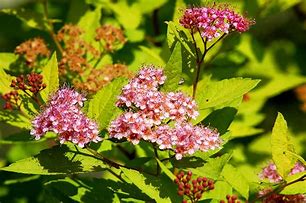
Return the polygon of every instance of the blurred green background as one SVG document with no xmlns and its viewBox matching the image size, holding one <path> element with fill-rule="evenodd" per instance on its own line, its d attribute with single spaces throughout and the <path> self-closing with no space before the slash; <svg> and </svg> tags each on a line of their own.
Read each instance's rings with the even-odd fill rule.
<svg viewBox="0 0 306 203">
<path fill-rule="evenodd" d="M 229 36 L 208 57 L 203 74 L 211 74 L 213 79 L 220 80 L 226 78 L 242 76 L 261 80 L 260 84 L 246 96 L 239 109 L 234 121 L 229 128 L 234 139 L 225 146 L 224 151 L 234 151 L 231 162 L 242 171 L 251 179 L 271 158 L 270 147 L 270 134 L 277 112 L 281 112 L 287 121 L 292 139 L 295 144 L 297 153 L 306 159 L 306 114 L 302 107 L 306 92 L 306 87 L 302 87 L 306 80 L 306 2 L 301 0 L 236 0 L 234 1 L 215 1 L 230 3 L 231 7 L 255 19 L 256 23 L 249 32 L 242 34 L 237 33 Z M 126 64 L 130 70 L 135 71 L 144 63 L 159 65 L 164 65 L 169 58 L 170 52 L 167 42 L 167 25 L 166 21 L 177 20 L 181 13 L 181 9 L 188 5 L 204 5 L 208 1 L 156 0 L 48 0 L 49 18 L 54 19 L 55 30 L 59 29 L 66 23 L 76 24 L 86 12 L 99 8 L 102 15 L 100 22 L 116 24 L 122 27 L 128 40 L 124 47 L 112 56 L 112 62 Z M 14 52 L 15 47 L 27 39 L 39 36 L 45 39 L 50 47 L 55 47 L 48 33 L 43 28 L 38 19 L 42 19 L 43 8 L 40 1 L 23 0 L 1 0 L 0 6 L 0 68 L 5 68 L 11 59 L 4 57 L 5 53 Z M 50 186 L 43 185 L 54 177 L 24 175 L 0 171 L 0 202 L 57 202 L 57 199 L 46 199 L 51 190 L 56 190 L 63 201 L 68 202 L 74 201 Z M 50 143 L 44 142 L 31 143 L 29 135 L 29 142 L 11 142 L 7 139 L 23 134 L 18 128 L 10 126 L 3 121 L 0 127 L 0 167 L 29 156 L 36 154 L 42 149 L 50 147 Z"/>
</svg>

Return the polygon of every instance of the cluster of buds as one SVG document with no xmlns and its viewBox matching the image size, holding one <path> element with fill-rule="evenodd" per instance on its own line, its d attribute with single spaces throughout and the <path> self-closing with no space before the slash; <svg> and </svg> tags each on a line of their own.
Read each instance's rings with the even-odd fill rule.
<svg viewBox="0 0 306 203">
<path fill-rule="evenodd" d="M 40 91 L 46 88 L 46 84 L 43 83 L 43 76 L 40 74 L 35 73 L 31 73 L 26 75 L 21 75 L 17 77 L 13 80 L 12 81 L 10 86 L 15 89 L 18 90 L 27 91 L 27 90 L 31 92 L 35 95 Z"/>
<path fill-rule="evenodd" d="M 47 105 L 44 109 L 32 122 L 33 129 L 31 131 L 31 135 L 35 136 L 35 139 L 39 139 L 47 132 L 51 131 L 55 133 L 59 134 L 59 138 L 61 143 L 68 141 L 72 142 L 79 145 L 80 147 L 84 147 L 87 143 L 91 142 L 97 142 L 102 140 L 98 135 L 98 128 L 97 123 L 87 117 L 81 110 L 84 101 L 86 100 L 85 97 L 74 90 L 69 88 L 62 88 L 57 91 L 51 98 Z"/>
<path fill-rule="evenodd" d="M 107 52 L 112 52 L 117 49 L 125 43 L 126 41 L 122 30 L 111 25 L 104 25 L 96 29 L 96 35 L 95 40 L 98 41 L 102 42 L 104 50 Z"/>
<path fill-rule="evenodd" d="M 19 101 L 20 100 L 19 95 L 17 91 L 10 91 L 10 92 L 5 94 L 1 96 L 4 101 L 5 101 L 4 106 L 3 108 L 7 110 L 19 109 L 20 106 Z"/>
<path fill-rule="evenodd" d="M 59 63 L 59 70 L 61 75 L 66 74 L 67 70 L 71 71 L 75 73 L 81 74 L 87 69 L 91 67 L 87 59 L 87 54 L 91 54 L 93 57 L 98 58 L 100 54 L 99 51 L 89 44 L 84 40 L 82 38 L 83 31 L 78 27 L 74 25 L 66 24 L 58 31 L 57 36 L 58 41 L 63 44 L 64 51 L 63 49 L 62 57 Z"/>
<path fill-rule="evenodd" d="M 127 66 L 122 64 L 109 64 L 100 69 L 92 69 L 90 73 L 85 82 L 80 82 L 75 84 L 75 87 L 79 89 L 85 90 L 90 93 L 95 93 L 103 87 L 110 83 L 110 82 L 116 78 L 120 77 L 124 77 L 131 78 L 133 74 L 129 71 Z"/>
<path fill-rule="evenodd" d="M 234 31 L 243 32 L 247 31 L 249 29 L 250 25 L 254 24 L 254 21 L 248 19 L 236 13 L 225 6 L 218 6 L 214 5 L 210 7 L 197 7 L 189 8 L 185 9 L 184 13 L 180 20 L 180 24 L 187 29 L 190 29 L 192 33 L 199 32 L 203 38 L 205 38 L 209 41 L 222 35 L 223 34 L 227 34 Z"/>
<path fill-rule="evenodd" d="M 300 108 L 302 111 L 306 112 L 306 84 L 304 84 L 300 86 L 296 88 L 295 87 L 295 91 L 294 89 L 296 95 L 298 99 L 301 103 Z"/>
<path fill-rule="evenodd" d="M 214 181 L 205 177 L 199 177 L 195 179 L 192 179 L 192 172 L 188 171 L 186 175 L 182 170 L 181 172 L 176 175 L 175 183 L 178 185 L 178 195 L 181 196 L 188 198 L 192 203 L 197 202 L 201 199 L 204 192 L 215 189 L 214 188 Z M 187 203 L 188 201 L 187 199 L 183 199 L 183 203 Z"/>
<path fill-rule="evenodd" d="M 30 67 L 35 67 L 37 60 L 40 57 L 48 57 L 50 54 L 50 52 L 48 48 L 43 39 L 39 38 L 35 38 L 26 41 L 16 47 L 15 52 L 16 54 L 21 56 L 25 58 L 26 64 Z"/>
<path fill-rule="evenodd" d="M 272 189 L 268 188 L 259 192 L 258 196 L 260 197 L 264 197 L 263 200 L 264 203 L 293 202 L 301 203 L 306 201 L 306 196 L 302 194 L 290 195 L 284 195 L 275 193 Z M 268 179 L 269 182 L 274 183 L 279 183 L 283 180 L 281 176 L 277 173 L 276 166 L 274 163 L 270 163 L 269 165 L 265 167 L 259 175 L 260 179 L 265 180 L 263 179 Z M 291 170 L 289 174 L 290 175 L 294 175 L 294 174 L 302 172 L 306 170 L 306 168 L 302 163 L 298 162 L 297 162 Z"/>
<path fill-rule="evenodd" d="M 217 131 L 203 126 L 193 126 L 189 121 L 196 118 L 199 114 L 197 110 L 197 105 L 195 101 L 181 92 L 160 92 L 159 88 L 164 82 L 166 78 L 161 69 L 157 69 L 152 66 L 148 66 L 141 69 L 136 77 L 133 78 L 127 85 L 123 87 L 121 95 L 119 95 L 116 105 L 127 111 L 112 122 L 109 128 L 110 137 L 120 139 L 125 138 L 134 144 L 138 144 L 141 139 L 158 144 L 161 150 L 169 149 L 174 151 L 176 159 L 180 160 L 183 156 L 193 154 L 196 150 L 206 151 L 218 148 L 221 144 L 221 140 Z M 170 122 L 175 125 L 170 126 Z"/>
<path fill-rule="evenodd" d="M 220 200 L 220 203 L 240 203 L 240 201 L 239 201 L 237 196 L 235 195 L 226 195 L 226 201 L 224 200 Z"/>
<path fill-rule="evenodd" d="M 274 193 L 272 189 L 266 189 L 261 191 L 260 191 L 258 195 L 260 199 L 260 197 L 265 197 L 263 198 L 262 199 L 262 203 L 305 203 L 306 201 L 306 196 L 302 194 L 286 195 Z"/>
<path fill-rule="evenodd" d="M 112 52 L 120 48 L 126 41 L 122 30 L 109 25 L 105 25 L 98 28 L 96 32 L 95 40 L 100 43 L 100 49 L 98 50 L 83 39 L 84 31 L 76 25 L 66 24 L 58 32 L 56 36 L 58 41 L 61 43 L 63 51 L 61 60 L 59 62 L 59 71 L 60 75 L 65 75 L 69 72 L 71 72 L 77 76 L 72 79 L 72 82 L 75 87 L 79 89 L 94 93 L 110 82 L 115 78 L 120 76 L 127 77 L 130 73 L 125 65 L 119 64 L 108 65 L 103 67 L 97 67 L 101 58 L 104 54 Z M 90 61 L 96 59 L 97 61 L 94 66 Z"/>
</svg>

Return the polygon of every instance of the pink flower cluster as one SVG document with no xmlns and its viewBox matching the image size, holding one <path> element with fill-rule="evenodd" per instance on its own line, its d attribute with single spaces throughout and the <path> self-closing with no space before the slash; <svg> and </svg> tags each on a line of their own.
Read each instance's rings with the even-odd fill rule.
<svg viewBox="0 0 306 203">
<path fill-rule="evenodd" d="M 173 92 L 165 93 L 159 91 L 159 86 L 163 85 L 166 78 L 161 69 L 157 69 L 152 66 L 148 66 L 141 69 L 138 75 L 130 81 L 127 85 L 123 87 L 121 95 L 118 97 L 117 106 L 122 107 L 128 110 L 112 122 L 109 128 L 110 137 L 120 139 L 125 138 L 134 144 L 138 144 L 141 139 L 149 141 L 158 144 L 160 149 L 174 149 L 177 159 L 181 159 L 185 154 L 193 154 L 196 150 L 206 151 L 218 148 L 221 143 L 218 132 L 207 127 L 198 126 L 194 126 L 188 122 L 191 118 L 195 119 L 199 115 L 196 103 L 192 98 L 186 96 L 181 92 Z M 170 122 L 174 122 L 174 128 L 167 125 Z"/>
<path fill-rule="evenodd" d="M 188 29 L 191 29 L 193 33 L 199 31 L 202 37 L 206 37 L 208 41 L 218 37 L 223 33 L 228 33 L 232 31 L 244 32 L 249 29 L 250 25 L 254 24 L 254 21 L 248 19 L 242 16 L 227 8 L 212 6 L 214 7 L 199 7 L 189 8 L 185 9 L 184 13 L 179 22 L 183 26 Z"/>
<path fill-rule="evenodd" d="M 274 163 L 270 163 L 269 165 L 264 168 L 263 169 L 259 176 L 262 179 L 267 179 L 272 183 L 277 183 L 281 181 L 282 179 L 282 177 L 277 173 L 277 169 L 275 164 Z M 297 162 L 291 170 L 289 174 L 289 175 L 293 175 L 297 173 L 302 172 L 306 170 L 306 168 L 302 163 L 298 162 Z"/>
<path fill-rule="evenodd" d="M 84 101 L 86 100 L 85 97 L 74 90 L 69 88 L 62 88 L 57 91 L 52 97 L 43 112 L 40 113 L 32 122 L 33 129 L 31 131 L 31 135 L 35 136 L 35 139 L 39 139 L 47 132 L 51 131 L 59 134 L 60 143 L 64 143 L 66 141 L 70 141 L 82 147 L 86 144 L 92 141 L 95 142 L 101 141 L 101 139 L 98 135 L 98 127 L 96 123 L 88 118 L 81 110 Z"/>
</svg>

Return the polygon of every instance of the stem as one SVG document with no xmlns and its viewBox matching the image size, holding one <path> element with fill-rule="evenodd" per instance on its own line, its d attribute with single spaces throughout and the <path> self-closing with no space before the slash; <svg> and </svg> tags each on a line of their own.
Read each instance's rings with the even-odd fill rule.
<svg viewBox="0 0 306 203">
<path fill-rule="evenodd" d="M 281 185 L 270 192 L 262 196 L 260 196 L 256 198 L 252 201 L 250 201 L 250 203 L 254 203 L 265 198 L 270 196 L 271 195 L 275 193 L 279 193 L 286 187 L 300 181 L 305 181 L 306 179 L 306 175 L 303 175 L 303 176 L 297 179 L 292 181 L 293 182 L 286 183 L 282 185 Z"/>
<path fill-rule="evenodd" d="M 222 39 L 226 36 L 226 33 L 223 33 L 214 43 L 207 48 L 207 52 L 208 51 L 213 47 Z"/>
<path fill-rule="evenodd" d="M 141 169 L 136 168 L 123 165 L 115 162 L 105 157 L 101 154 L 95 150 L 87 146 L 84 147 L 90 152 L 90 153 L 94 155 L 94 157 L 108 164 L 112 167 L 114 167 L 118 169 L 123 168 L 124 168 L 137 171 L 139 172 L 143 172 L 150 175 L 155 176 L 157 175 L 155 174 L 151 174 L 153 173 L 146 172 Z"/>
<path fill-rule="evenodd" d="M 44 15 L 46 22 L 47 20 L 48 25 L 47 29 L 55 44 L 59 51 L 62 56 L 64 52 L 64 50 L 60 44 L 60 43 L 56 37 L 56 34 L 55 34 L 53 25 L 51 21 L 49 20 L 48 15 L 48 10 L 47 3 L 48 5 L 48 0 L 43 0 Z"/>
<path fill-rule="evenodd" d="M 196 53 L 196 74 L 193 84 L 193 90 L 192 97 L 195 98 L 196 91 L 197 87 L 197 85 L 199 78 L 201 64 L 199 55 L 196 42 L 195 40 L 193 31 L 191 31 L 191 34 L 195 49 Z M 205 49 L 204 52 L 205 54 Z"/>
<path fill-rule="evenodd" d="M 197 87 L 197 86 L 199 79 L 200 75 L 201 67 L 204 61 L 206 55 L 208 51 L 212 48 L 222 39 L 226 36 L 226 33 L 224 33 L 212 44 L 207 48 L 207 40 L 206 36 L 204 39 L 200 34 L 204 47 L 204 51 L 203 54 L 200 59 L 197 49 L 197 47 L 196 42 L 194 36 L 194 34 L 191 30 L 191 34 L 192 38 L 196 51 L 196 75 L 193 84 L 193 90 L 192 97 L 195 98 Z M 200 31 L 198 28 L 198 32 L 200 33 Z"/>
<path fill-rule="evenodd" d="M 207 49 L 207 41 L 206 37 L 205 39 L 201 36 L 202 41 L 204 46 L 204 52 L 201 58 L 200 57 L 198 53 L 197 48 L 196 42 L 193 33 L 191 33 L 193 41 L 196 51 L 196 75 L 193 84 L 193 90 L 192 97 L 195 98 L 197 87 L 198 82 L 199 80 L 201 68 L 201 66 L 203 62 L 205 57 L 208 50 Z"/>
<path fill-rule="evenodd" d="M 110 173 L 123 182 L 126 182 L 120 175 L 116 174 L 113 170 L 109 169 L 107 169 Z"/>
<path fill-rule="evenodd" d="M 158 162 L 156 160 L 156 165 L 157 163 L 156 168 L 156 175 L 159 176 L 161 172 L 161 169 Z M 156 146 L 155 147 L 153 143 L 152 145 L 154 149 L 154 154 L 156 159 L 159 159 L 158 152 Z"/>
</svg>

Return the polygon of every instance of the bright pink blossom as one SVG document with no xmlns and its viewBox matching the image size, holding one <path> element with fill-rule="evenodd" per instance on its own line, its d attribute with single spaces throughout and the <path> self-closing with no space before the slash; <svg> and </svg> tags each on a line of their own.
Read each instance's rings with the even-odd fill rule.
<svg viewBox="0 0 306 203">
<path fill-rule="evenodd" d="M 141 139 L 154 143 L 157 143 L 160 149 L 171 149 L 175 151 L 177 160 L 188 154 L 193 154 L 196 150 L 206 151 L 218 148 L 221 144 L 221 140 L 218 132 L 207 127 L 197 126 L 193 126 L 188 120 L 195 119 L 199 114 L 197 110 L 197 105 L 195 101 L 181 92 L 160 92 L 159 88 L 164 82 L 166 78 L 161 69 L 157 69 L 152 66 L 147 66 L 140 70 L 139 74 L 123 87 L 121 95 L 118 97 L 117 106 L 122 107 L 128 111 L 111 122 L 109 129 L 110 137 L 120 139 L 125 138 L 134 144 L 138 144 Z M 174 127 L 170 127 L 167 123 L 171 121 L 174 122 Z"/>
<path fill-rule="evenodd" d="M 277 183 L 281 181 L 282 179 L 282 178 L 277 172 L 277 168 L 275 164 L 274 163 L 270 163 L 269 165 L 264 168 L 263 169 L 259 176 L 262 179 L 267 179 L 271 182 L 273 183 Z M 298 162 L 297 162 L 291 170 L 289 174 L 289 175 L 293 175 L 297 173 L 302 172 L 306 170 L 306 168 L 302 163 Z"/>
<path fill-rule="evenodd" d="M 81 110 L 84 101 L 86 100 L 85 97 L 74 90 L 69 88 L 62 88 L 57 91 L 51 98 L 51 99 L 45 108 L 32 122 L 33 129 L 31 131 L 31 135 L 35 136 L 35 139 L 39 139 L 47 132 L 54 132 L 59 134 L 60 143 L 64 143 L 66 141 L 70 141 L 82 147 L 86 144 L 92 141 L 95 142 L 101 141 L 101 139 L 98 135 L 98 127 L 96 123 L 92 120 L 87 117 Z"/>
<path fill-rule="evenodd" d="M 233 31 L 244 32 L 249 29 L 250 25 L 254 24 L 254 22 L 242 16 L 227 8 L 212 6 L 214 7 L 197 7 L 189 8 L 185 9 L 184 13 L 179 22 L 184 27 L 191 30 L 193 32 L 200 32 L 201 36 L 207 38 L 208 42 L 209 41 L 220 36 L 224 33 L 226 34 Z"/>
</svg>

